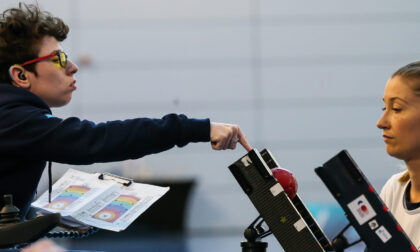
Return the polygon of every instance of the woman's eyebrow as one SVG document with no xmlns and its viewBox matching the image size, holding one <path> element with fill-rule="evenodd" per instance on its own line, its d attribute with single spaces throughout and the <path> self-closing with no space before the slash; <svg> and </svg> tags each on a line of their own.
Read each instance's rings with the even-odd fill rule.
<svg viewBox="0 0 420 252">
<path fill-rule="evenodd" d="M 409 103 L 409 102 L 399 97 L 393 97 L 389 98 L 389 101 L 394 102 L 395 100 L 399 100 L 407 104 Z M 381 99 L 385 102 L 385 98 Z"/>
</svg>

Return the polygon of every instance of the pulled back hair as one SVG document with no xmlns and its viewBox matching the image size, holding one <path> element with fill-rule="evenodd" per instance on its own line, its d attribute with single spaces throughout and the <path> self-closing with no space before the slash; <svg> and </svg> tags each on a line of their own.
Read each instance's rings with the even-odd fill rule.
<svg viewBox="0 0 420 252">
<path fill-rule="evenodd" d="M 415 61 L 413 62 L 408 64 L 402 67 L 395 72 L 392 76 L 393 77 L 399 76 L 408 81 L 409 81 L 410 85 L 410 86 L 416 95 L 420 96 L 420 61 Z"/>
<path fill-rule="evenodd" d="M 419 96 L 420 96 L 420 61 L 415 61 L 404 66 L 399 69 L 391 76 L 392 78 L 397 76 L 402 78 L 406 80 L 410 83 L 410 86 L 415 94 Z M 404 183 L 410 180 L 410 177 L 408 171 L 407 171 L 399 178 L 399 182 Z"/>
<path fill-rule="evenodd" d="M 406 78 L 415 78 L 420 80 L 420 61 L 415 61 L 413 62 L 408 64 L 402 67 L 395 72 L 393 73 L 392 77 L 399 76 Z"/>
<path fill-rule="evenodd" d="M 0 16 L 0 83 L 9 82 L 11 81 L 8 71 L 10 67 L 15 64 L 20 64 L 24 62 L 38 57 L 40 49 L 40 41 L 46 36 L 52 36 L 58 41 L 63 41 L 68 36 L 69 28 L 60 18 L 52 16 L 49 12 L 41 11 L 38 6 L 30 4 L 19 3 L 19 7 L 5 10 Z M 36 74 L 34 64 L 29 64 L 23 68 Z"/>
</svg>

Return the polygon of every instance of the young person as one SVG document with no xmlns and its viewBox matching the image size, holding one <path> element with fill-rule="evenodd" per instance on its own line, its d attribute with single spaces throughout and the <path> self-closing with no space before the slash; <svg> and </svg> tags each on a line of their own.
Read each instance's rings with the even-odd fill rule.
<svg viewBox="0 0 420 252">
<path fill-rule="evenodd" d="M 383 99 L 385 104 L 384 112 L 376 126 L 382 130 L 382 135 L 386 146 L 386 150 L 388 154 L 405 162 L 407 171 L 396 174 L 387 181 L 381 192 L 381 197 L 404 230 L 417 247 L 420 247 L 420 230 L 419 226 L 420 220 L 420 61 L 416 61 L 401 68 L 394 73 L 386 85 Z"/>
<path fill-rule="evenodd" d="M 19 4 L 19 7 L 6 10 L 0 17 L 0 197 L 5 194 L 13 194 L 15 204 L 21 211 L 21 218 L 24 217 L 33 198 L 42 173 L 47 163 L 51 172 L 51 162 L 56 162 L 79 165 L 139 158 L 146 155 L 167 150 L 175 146 L 182 147 L 191 142 L 210 142 L 214 150 L 235 149 L 238 140 L 248 151 L 251 149 L 239 127 L 235 125 L 211 122 L 207 119 L 190 119 L 184 115 L 168 114 L 161 119 L 139 118 L 122 121 L 112 121 L 98 124 L 74 117 L 64 119 L 53 116 L 50 108 L 63 106 L 69 103 L 76 88 L 75 75 L 79 68 L 68 58 L 60 44 L 66 38 L 69 28 L 61 19 L 41 10 L 35 5 Z"/>
</svg>

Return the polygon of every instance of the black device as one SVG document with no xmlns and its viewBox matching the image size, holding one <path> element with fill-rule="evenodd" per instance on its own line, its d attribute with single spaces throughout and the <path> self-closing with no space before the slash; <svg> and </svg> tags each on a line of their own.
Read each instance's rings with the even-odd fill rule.
<svg viewBox="0 0 420 252">
<path fill-rule="evenodd" d="M 298 193 L 292 201 L 287 195 L 281 186 L 273 176 L 270 168 L 279 167 L 277 163 L 269 151 L 265 149 L 260 154 L 255 148 L 228 167 L 243 190 L 248 196 L 260 215 L 245 231 L 244 235 L 248 242 L 241 242 L 242 252 L 264 252 L 268 244 L 260 240 L 268 235 L 273 234 L 286 252 L 300 252 L 305 251 L 315 252 L 334 251 L 329 240 L 324 234 L 298 195 Z M 270 229 L 266 230 L 262 225 L 264 221 Z"/>
<path fill-rule="evenodd" d="M 415 246 L 410 240 L 381 199 L 357 165 L 345 149 L 319 167 L 315 169 L 316 174 L 318 175 L 346 213 L 346 217 L 357 232 L 366 245 L 369 251 L 409 251 L 418 252 Z M 333 244 L 337 251 L 343 251 L 345 247 L 352 245 L 347 243 L 346 238 L 341 234 L 334 239 Z"/>
<path fill-rule="evenodd" d="M 19 209 L 13 205 L 13 198 L 10 194 L 8 195 L 4 195 L 4 201 L 5 205 L 0 212 L 0 248 L 8 248 L 13 247 L 19 245 L 24 245 L 32 242 L 46 235 L 48 232 L 59 224 L 61 219 L 61 214 L 51 214 L 39 217 L 29 220 L 21 222 L 19 218 Z"/>
<path fill-rule="evenodd" d="M 18 74 L 18 78 L 21 80 L 27 80 L 27 79 L 24 73 L 23 72 L 19 72 Z"/>
</svg>

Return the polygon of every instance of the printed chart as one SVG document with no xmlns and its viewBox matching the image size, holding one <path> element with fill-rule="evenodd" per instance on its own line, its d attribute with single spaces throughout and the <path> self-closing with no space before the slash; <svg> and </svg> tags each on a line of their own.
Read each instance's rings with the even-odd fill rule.
<svg viewBox="0 0 420 252">
<path fill-rule="evenodd" d="M 82 196 L 90 190 L 90 188 L 85 186 L 79 185 L 70 185 L 59 195 L 50 203 L 44 206 L 46 208 L 54 209 L 55 210 L 63 210 Z"/>
<path fill-rule="evenodd" d="M 106 206 L 95 214 L 93 218 L 104 221 L 112 223 L 118 219 L 120 217 L 132 207 L 139 201 L 140 201 L 140 198 L 130 195 L 120 195 L 120 196 L 111 202 Z"/>
</svg>

